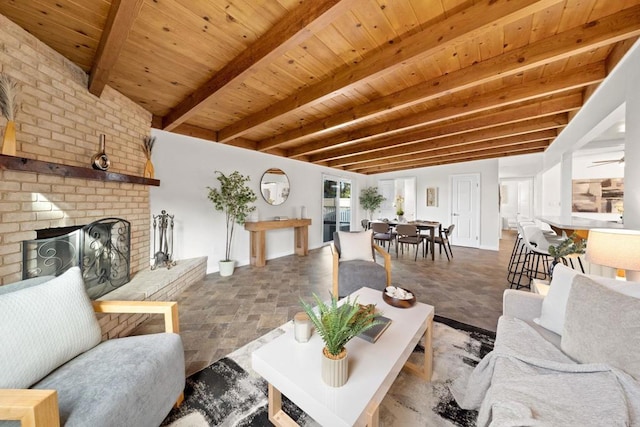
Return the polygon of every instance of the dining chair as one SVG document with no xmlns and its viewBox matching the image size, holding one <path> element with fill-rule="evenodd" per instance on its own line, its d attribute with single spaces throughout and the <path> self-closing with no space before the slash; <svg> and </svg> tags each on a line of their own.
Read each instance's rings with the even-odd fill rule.
<svg viewBox="0 0 640 427">
<path fill-rule="evenodd" d="M 398 224 L 396 227 L 396 231 L 397 235 L 396 240 L 396 254 L 398 258 L 399 248 L 402 243 L 404 249 L 404 245 L 415 245 L 415 252 L 414 261 L 417 260 L 417 255 L 420 244 L 423 244 L 424 240 L 424 236 L 421 235 L 417 226 L 409 224 Z"/>
<path fill-rule="evenodd" d="M 452 234 L 456 224 L 453 224 L 448 227 L 444 228 L 440 224 L 438 235 L 434 237 L 435 243 L 439 245 L 439 251 L 441 255 L 443 246 L 444 247 L 446 256 L 449 261 L 451 256 L 453 259 L 453 255 L 450 243 L 450 237 Z"/>
<path fill-rule="evenodd" d="M 370 227 L 373 232 L 373 237 L 374 241 L 379 242 L 383 248 L 386 241 L 388 246 L 386 251 L 389 251 L 392 243 L 395 241 L 396 235 L 392 228 L 388 223 L 382 222 L 371 222 Z"/>
</svg>

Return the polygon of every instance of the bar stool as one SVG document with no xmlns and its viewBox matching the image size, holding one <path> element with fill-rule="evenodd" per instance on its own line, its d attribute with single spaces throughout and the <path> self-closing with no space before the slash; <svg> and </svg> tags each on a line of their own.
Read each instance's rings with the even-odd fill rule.
<svg viewBox="0 0 640 427">
<path fill-rule="evenodd" d="M 524 262 L 526 251 L 526 247 L 523 240 L 524 233 L 522 228 L 526 225 L 535 225 L 534 221 L 523 220 L 516 222 L 517 231 L 517 235 L 508 265 L 507 281 L 513 286 L 517 283 L 515 279 L 518 274 L 521 270 Z"/>
<path fill-rule="evenodd" d="M 523 235 L 523 239 L 525 252 L 524 259 L 520 267 L 518 272 L 511 283 L 511 287 L 515 286 L 516 290 L 522 287 L 530 288 L 532 279 L 547 279 L 550 265 L 552 258 L 548 251 L 549 243 L 542 232 L 540 228 L 535 225 L 526 225 L 522 227 Z M 528 280 L 526 284 L 522 284 L 523 276 Z"/>
</svg>

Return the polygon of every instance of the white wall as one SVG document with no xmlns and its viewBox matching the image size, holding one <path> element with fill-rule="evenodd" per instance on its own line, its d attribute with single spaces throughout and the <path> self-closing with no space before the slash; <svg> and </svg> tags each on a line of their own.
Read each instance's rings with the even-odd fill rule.
<svg viewBox="0 0 640 427">
<path fill-rule="evenodd" d="M 354 204 L 353 227 L 360 227 L 359 220 L 366 217 L 366 212 L 361 212 L 357 196 L 366 181 L 366 175 L 348 173 L 280 157 L 166 132 L 154 130 L 153 134 L 157 139 L 153 154 L 156 178 L 161 180 L 161 187 L 152 187 L 150 196 L 151 212 L 157 215 L 163 208 L 175 217 L 174 259 L 183 259 L 201 256 L 209 256 L 207 273 L 219 271 L 217 261 L 224 258 L 225 228 L 223 213 L 216 211 L 207 197 L 208 193 L 207 186 L 217 186 L 218 182 L 214 171 L 219 170 L 227 174 L 236 170 L 252 179 L 249 184 L 258 197 L 256 203 L 260 219 L 268 219 L 278 216 L 299 217 L 301 206 L 306 206 L 308 215 L 313 220 L 309 232 L 309 245 L 310 249 L 322 246 L 322 173 L 352 179 Z M 280 168 L 288 175 L 291 185 L 289 198 L 281 206 L 269 206 L 260 195 L 260 178 L 265 171 L 271 167 Z M 267 232 L 267 259 L 293 254 L 293 229 L 281 229 Z M 236 225 L 231 257 L 237 261 L 237 265 L 249 265 L 249 233 L 241 226 Z"/>
<path fill-rule="evenodd" d="M 446 225 L 452 223 L 450 200 L 450 177 L 454 175 L 474 173 L 479 173 L 481 190 L 480 199 L 481 208 L 480 219 L 480 249 L 498 250 L 500 230 L 500 223 L 498 193 L 499 184 L 498 179 L 498 159 L 485 160 L 415 169 L 410 171 L 394 172 L 372 175 L 368 179 L 368 185 L 377 185 L 378 180 L 387 179 L 405 178 L 413 176 L 417 177 L 417 219 L 434 220 Z M 426 187 L 438 187 L 438 207 L 426 207 Z"/>
<path fill-rule="evenodd" d="M 504 157 L 499 159 L 499 179 L 512 178 L 533 177 L 541 171 L 543 166 L 543 153 L 532 154 Z"/>
<path fill-rule="evenodd" d="M 542 199 L 542 206 L 541 213 L 545 216 L 560 216 L 561 200 L 560 186 L 561 178 L 561 165 L 558 164 L 553 167 L 541 173 L 542 179 L 542 187 L 541 192 L 543 196 Z"/>
</svg>

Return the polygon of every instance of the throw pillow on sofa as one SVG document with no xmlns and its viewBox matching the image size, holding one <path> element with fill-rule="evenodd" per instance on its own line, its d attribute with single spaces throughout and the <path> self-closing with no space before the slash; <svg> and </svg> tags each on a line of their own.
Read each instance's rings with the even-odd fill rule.
<svg viewBox="0 0 640 427">
<path fill-rule="evenodd" d="M 73 267 L 58 277 L 39 285 L 0 295 L 0 334 L 2 341 L 0 348 L 0 388 L 12 388 L 21 389 L 28 388 L 57 368 L 73 358 L 100 343 L 101 339 L 101 330 L 94 312 L 78 267 Z"/>
<path fill-rule="evenodd" d="M 585 275 L 576 270 L 567 267 L 562 264 L 555 265 L 555 267 L 547 296 L 543 300 L 540 317 L 533 320 L 539 325 L 562 336 L 564 326 L 566 307 L 570 291 L 574 280 L 576 276 L 586 276 L 598 283 L 611 289 L 624 294 L 639 297 L 640 299 L 640 283 L 623 281 L 612 278 L 590 275 Z"/>
<path fill-rule="evenodd" d="M 640 309 L 640 299 L 614 291 L 584 276 L 580 276 L 575 279 L 569 295 L 561 343 L 562 350 L 569 356 L 581 363 L 604 363 L 622 370 L 640 380 Z"/>
</svg>

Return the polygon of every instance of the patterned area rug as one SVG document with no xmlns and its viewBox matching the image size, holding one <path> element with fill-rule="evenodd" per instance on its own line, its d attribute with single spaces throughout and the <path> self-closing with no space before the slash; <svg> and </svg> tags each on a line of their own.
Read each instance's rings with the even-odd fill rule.
<svg viewBox="0 0 640 427">
<path fill-rule="evenodd" d="M 474 426 L 477 413 L 460 409 L 451 395 L 448 386 L 455 378 L 469 375 L 481 358 L 493 348 L 494 333 L 436 316 L 434 324 L 433 339 L 434 360 L 432 382 L 428 383 L 402 370 L 380 407 L 380 425 L 388 426 Z M 164 421 L 163 426 L 178 427 L 234 426 L 271 426 L 268 417 L 267 383 L 251 369 L 251 354 L 253 350 L 283 333 L 282 326 L 244 346 L 188 378 L 185 393 L 185 400 L 179 409 L 174 409 Z M 283 396 L 283 409 L 302 426 L 314 426 L 319 425 Z M 411 356 L 418 358 L 425 349 L 418 345 Z"/>
</svg>

